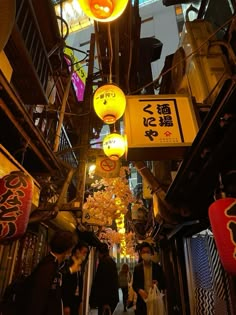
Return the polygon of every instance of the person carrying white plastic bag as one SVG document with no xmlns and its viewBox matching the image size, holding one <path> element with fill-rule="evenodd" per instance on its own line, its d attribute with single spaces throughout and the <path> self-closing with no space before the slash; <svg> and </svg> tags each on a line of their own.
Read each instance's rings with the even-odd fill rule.
<svg viewBox="0 0 236 315">
<path fill-rule="evenodd" d="M 135 315 L 147 315 L 147 306 L 146 301 L 148 297 L 149 290 L 155 283 L 160 291 L 165 290 L 165 279 L 163 271 L 161 266 L 157 263 L 152 260 L 153 253 L 153 249 L 151 245 L 146 242 L 142 242 L 139 246 L 139 250 L 141 261 L 135 266 L 133 274 L 133 288 L 137 295 L 137 300 L 136 304 Z"/>
<path fill-rule="evenodd" d="M 156 284 L 154 284 L 149 290 L 147 299 L 146 300 L 147 311 L 147 315 L 165 315 L 165 310 L 163 298 L 164 294 L 160 292 Z"/>
</svg>

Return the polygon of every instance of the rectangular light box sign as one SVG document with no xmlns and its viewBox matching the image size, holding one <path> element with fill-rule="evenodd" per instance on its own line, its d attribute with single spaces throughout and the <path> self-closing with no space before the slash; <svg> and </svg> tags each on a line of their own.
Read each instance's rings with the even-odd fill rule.
<svg viewBox="0 0 236 315">
<path fill-rule="evenodd" d="M 181 158 L 186 150 L 187 147 L 191 146 L 194 139 L 198 131 L 198 126 L 193 106 L 190 98 L 185 95 L 135 95 L 135 96 L 126 96 L 127 101 L 126 110 L 124 116 L 125 131 L 127 138 L 128 145 L 127 160 L 138 160 L 142 159 L 151 160 L 155 160 Z"/>
</svg>

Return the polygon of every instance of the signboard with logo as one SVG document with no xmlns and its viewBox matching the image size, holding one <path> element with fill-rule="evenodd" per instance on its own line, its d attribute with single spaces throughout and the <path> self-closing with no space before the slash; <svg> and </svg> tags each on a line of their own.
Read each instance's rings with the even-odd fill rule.
<svg viewBox="0 0 236 315">
<path fill-rule="evenodd" d="M 98 156 L 96 159 L 96 167 L 95 174 L 101 177 L 108 178 L 114 178 L 119 176 L 120 168 L 120 161 L 118 160 L 112 160 L 110 159 L 106 156 Z"/>
<path fill-rule="evenodd" d="M 96 216 L 96 215 L 93 210 L 95 209 L 91 209 L 87 208 L 88 209 L 83 209 L 83 213 L 82 222 L 90 225 L 103 226 L 111 226 L 112 224 L 112 219 L 109 217 L 104 217 Z"/>
<path fill-rule="evenodd" d="M 128 145 L 127 160 L 156 160 L 182 158 L 186 150 L 192 143 L 198 131 L 198 126 L 193 106 L 190 98 L 185 95 L 136 95 L 126 97 L 127 101 L 126 110 L 124 115 L 125 131 L 127 138 Z"/>
<path fill-rule="evenodd" d="M 72 75 L 72 83 L 75 90 L 76 97 L 78 101 L 83 101 L 84 95 L 85 86 L 86 80 L 87 75 L 84 69 L 78 60 L 78 58 L 74 55 L 74 51 L 72 49 L 66 48 L 65 47 L 64 53 L 70 57 L 72 62 L 73 62 L 74 71 Z M 68 65 L 72 64 L 71 63 L 69 59 L 65 57 L 65 59 Z"/>
</svg>

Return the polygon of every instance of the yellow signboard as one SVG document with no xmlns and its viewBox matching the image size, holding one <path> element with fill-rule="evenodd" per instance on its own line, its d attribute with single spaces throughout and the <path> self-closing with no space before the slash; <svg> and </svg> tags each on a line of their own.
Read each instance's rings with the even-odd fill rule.
<svg viewBox="0 0 236 315">
<path fill-rule="evenodd" d="M 190 147 L 198 131 L 198 125 L 196 119 L 195 114 L 191 100 L 188 96 L 184 95 L 136 95 L 134 96 L 126 96 L 127 104 L 124 118 L 125 128 L 125 132 L 127 136 L 128 150 L 127 159 L 132 159 L 137 160 L 141 158 L 145 158 L 155 160 L 155 158 L 150 154 L 156 151 L 152 150 L 135 150 L 140 148 L 163 149 L 158 151 L 160 159 L 167 159 L 171 157 L 174 152 L 178 155 L 183 154 L 183 148 Z M 141 152 L 142 156 L 136 156 Z M 175 148 L 175 150 L 170 150 L 170 148 Z"/>
<path fill-rule="evenodd" d="M 71 63 L 73 64 L 73 71 L 74 69 L 72 76 L 72 83 L 75 91 L 76 97 L 78 101 L 83 101 L 84 97 L 84 93 L 86 80 L 87 75 L 84 69 L 81 65 L 78 59 L 75 55 L 73 50 L 69 48 L 65 48 L 64 50 L 65 58 L 66 61 L 69 67 L 70 67 Z M 69 60 L 67 56 L 69 56 L 70 59 Z"/>
<path fill-rule="evenodd" d="M 152 191 L 150 186 L 147 181 L 147 179 L 146 181 L 143 177 L 142 182 L 143 180 L 143 186 L 142 184 L 143 190 L 143 198 L 146 199 L 152 199 Z"/>
<path fill-rule="evenodd" d="M 85 85 L 86 82 L 87 74 L 83 67 L 82 68 L 81 64 L 78 59 L 75 55 L 73 50 L 67 47 L 64 49 L 64 53 L 70 57 L 74 65 L 74 70 L 77 74 L 78 76 Z"/>
</svg>

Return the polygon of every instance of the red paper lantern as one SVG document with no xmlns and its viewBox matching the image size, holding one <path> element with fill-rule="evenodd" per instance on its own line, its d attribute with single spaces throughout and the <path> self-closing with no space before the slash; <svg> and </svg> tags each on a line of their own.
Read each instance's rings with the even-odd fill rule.
<svg viewBox="0 0 236 315">
<path fill-rule="evenodd" d="M 32 178 L 28 175 L 21 171 L 14 171 L 0 179 L 0 241 L 5 240 L 10 240 L 15 239 L 21 237 L 25 233 L 29 219 L 32 201 L 33 191 L 33 183 Z"/>
<path fill-rule="evenodd" d="M 211 204 L 209 208 L 209 216 L 211 224 L 212 230 L 215 240 L 219 255 L 223 266 L 226 271 L 231 274 L 236 274 L 236 198 L 223 198 L 225 199 L 220 199 Z"/>
</svg>

